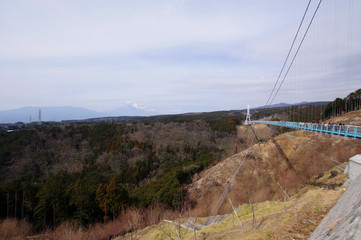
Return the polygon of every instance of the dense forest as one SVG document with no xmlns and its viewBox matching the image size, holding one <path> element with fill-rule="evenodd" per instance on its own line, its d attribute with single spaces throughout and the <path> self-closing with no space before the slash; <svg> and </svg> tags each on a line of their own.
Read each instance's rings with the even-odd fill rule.
<svg viewBox="0 0 361 240">
<path fill-rule="evenodd" d="M 326 118 L 333 117 L 349 112 L 361 109 L 361 104 L 360 106 L 361 98 L 361 89 L 359 89 L 351 93 L 346 97 L 344 99 L 340 98 L 337 98 L 326 106 L 325 113 Z"/>
<path fill-rule="evenodd" d="M 149 121 L 85 124 L 56 123 L 49 126 L 37 125 L 30 129 L 13 131 L 0 133 L 0 218 L 8 217 L 28 220 L 38 230 L 56 226 L 64 221 L 76 221 L 86 225 L 115 218 L 120 211 L 131 206 L 144 207 L 156 202 L 170 209 L 176 209 L 187 200 L 187 193 L 184 186 L 191 182 L 192 176 L 222 159 L 234 153 L 239 140 L 237 140 L 236 127 L 241 121 L 241 116 L 226 116 L 195 120 L 192 115 L 190 119 L 183 119 L 176 121 L 157 120 Z"/>
</svg>

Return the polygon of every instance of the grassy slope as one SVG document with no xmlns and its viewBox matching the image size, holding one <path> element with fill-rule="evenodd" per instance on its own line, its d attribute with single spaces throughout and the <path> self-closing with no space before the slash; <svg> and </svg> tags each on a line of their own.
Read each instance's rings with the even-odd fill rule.
<svg viewBox="0 0 361 240">
<path fill-rule="evenodd" d="M 241 144 L 239 147 L 238 152 L 240 152 L 246 149 L 251 145 L 254 138 L 254 134 L 251 129 L 250 126 L 240 125 L 241 126 L 237 126 L 237 136 Z M 270 128 L 266 125 L 260 124 L 256 124 L 258 125 L 252 125 L 252 127 L 260 141 L 265 141 L 271 138 L 274 134 Z"/>
<path fill-rule="evenodd" d="M 350 112 L 334 118 L 330 119 L 330 121 L 337 124 L 341 123 L 347 125 L 361 126 L 361 110 L 356 111 Z"/>
<path fill-rule="evenodd" d="M 229 214 L 227 219 L 222 222 L 205 227 L 196 233 L 196 239 L 221 239 L 230 240 L 242 238 L 243 239 L 306 239 L 312 232 L 334 204 L 344 191 L 345 187 L 330 188 L 326 186 L 333 186 L 342 184 L 347 178 L 347 174 L 339 174 L 336 178 L 329 179 L 330 171 L 326 171 L 324 177 L 317 180 L 313 179 L 296 193 L 291 199 L 291 201 L 284 202 L 280 201 L 267 201 L 254 204 L 256 220 L 256 227 L 253 227 L 252 214 L 251 208 L 249 204 L 244 204 L 238 207 L 237 213 L 243 225 L 241 228 L 233 214 Z M 183 239 L 194 239 L 194 233 L 193 231 L 178 227 L 178 222 L 184 223 L 185 219 L 178 219 L 173 222 L 163 221 L 161 223 L 118 238 L 116 240 L 135 239 L 149 240 L 164 239 L 178 239 L 176 230 L 180 231 Z M 197 221 L 202 222 L 205 218 L 198 218 Z M 285 212 L 285 204 L 287 208 Z"/>
<path fill-rule="evenodd" d="M 238 204 L 247 203 L 249 198 L 256 202 L 260 202 L 268 200 L 277 200 L 282 199 L 282 192 L 279 188 L 277 182 L 286 187 L 291 194 L 292 194 L 313 175 L 331 168 L 337 164 L 331 161 L 326 157 L 332 157 L 340 162 L 344 162 L 361 151 L 361 146 L 360 141 L 349 138 L 314 133 L 302 131 L 295 131 L 278 136 L 265 143 L 257 144 L 251 147 L 249 154 L 244 163 L 233 185 L 229 194 L 234 204 Z M 244 151 L 222 161 L 215 166 L 201 173 L 196 181 L 189 185 L 189 191 L 191 196 L 198 204 L 196 207 L 201 217 L 207 215 L 216 202 L 242 160 L 246 152 Z M 220 209 L 220 213 L 228 212 L 231 208 L 229 203 L 225 202 Z"/>
</svg>

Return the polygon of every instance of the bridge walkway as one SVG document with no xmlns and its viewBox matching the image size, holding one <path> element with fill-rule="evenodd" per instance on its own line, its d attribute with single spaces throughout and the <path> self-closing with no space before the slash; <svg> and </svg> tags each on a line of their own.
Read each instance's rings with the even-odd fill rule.
<svg viewBox="0 0 361 240">
<path fill-rule="evenodd" d="M 349 137 L 361 139 L 361 126 L 340 125 L 332 124 L 321 124 L 315 123 L 299 122 L 277 121 L 249 121 L 246 123 L 260 123 L 270 125 L 272 125 L 297 129 L 317 132 L 329 134 L 334 135 Z"/>
</svg>

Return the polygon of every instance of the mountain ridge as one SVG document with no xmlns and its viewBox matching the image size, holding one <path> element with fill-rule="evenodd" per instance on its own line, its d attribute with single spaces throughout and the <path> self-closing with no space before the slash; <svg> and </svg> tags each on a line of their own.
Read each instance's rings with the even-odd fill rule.
<svg viewBox="0 0 361 240">
<path fill-rule="evenodd" d="M 70 106 L 56 106 L 52 107 L 32 106 L 28 106 L 19 108 L 0 111 L 0 124 L 7 124 L 19 122 L 26 123 L 35 122 L 39 121 L 39 109 L 41 109 L 41 121 L 53 121 L 58 122 L 62 121 L 95 120 L 109 119 L 123 117 L 138 117 L 161 116 L 165 116 L 170 114 L 161 114 L 154 112 L 147 111 L 141 108 L 137 108 L 132 105 L 126 105 L 128 106 L 121 107 L 108 111 L 98 111 L 90 110 L 86 108 Z M 262 110 L 268 108 L 272 109 L 277 108 L 281 108 L 294 106 L 311 105 L 325 105 L 329 103 L 328 101 L 318 101 L 316 102 L 302 102 L 293 104 L 283 103 L 274 104 L 269 106 L 262 106 L 251 109 L 254 110 Z M 188 112 L 181 115 L 196 115 L 203 112 L 195 113 L 197 112 Z M 246 111 L 246 109 L 242 109 L 240 110 L 233 110 L 236 111 Z M 222 111 L 214 111 L 218 113 Z"/>
<path fill-rule="evenodd" d="M 275 108 L 279 108 L 295 106 L 310 105 L 326 105 L 331 102 L 329 101 L 320 101 L 310 102 L 304 101 L 302 102 L 290 104 L 286 103 L 280 103 L 269 105 L 259 106 L 261 107 L 251 108 L 254 109 L 258 109 Z"/>
<path fill-rule="evenodd" d="M 85 108 L 69 106 L 42 107 L 36 106 L 28 106 L 15 109 L 6 110 L 0 111 L 0 123 L 9 123 L 22 122 L 26 123 L 39 121 L 39 110 L 41 110 L 41 121 L 53 121 L 76 120 L 81 120 L 85 119 L 106 117 L 117 116 L 150 116 L 149 112 L 142 109 L 138 109 L 131 105 L 122 107 L 109 111 L 100 112 L 91 110 Z"/>
</svg>

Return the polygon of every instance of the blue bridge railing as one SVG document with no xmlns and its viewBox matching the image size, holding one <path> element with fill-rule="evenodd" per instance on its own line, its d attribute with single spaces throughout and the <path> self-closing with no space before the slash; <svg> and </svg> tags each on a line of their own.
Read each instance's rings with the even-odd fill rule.
<svg viewBox="0 0 361 240">
<path fill-rule="evenodd" d="M 284 127 L 292 128 L 317 132 L 330 134 L 335 135 L 350 137 L 357 138 L 361 138 L 361 126 L 338 125 L 332 124 L 319 124 L 315 123 L 297 122 L 275 121 L 250 121 L 247 123 L 261 123 L 269 125 L 274 125 Z"/>
</svg>

